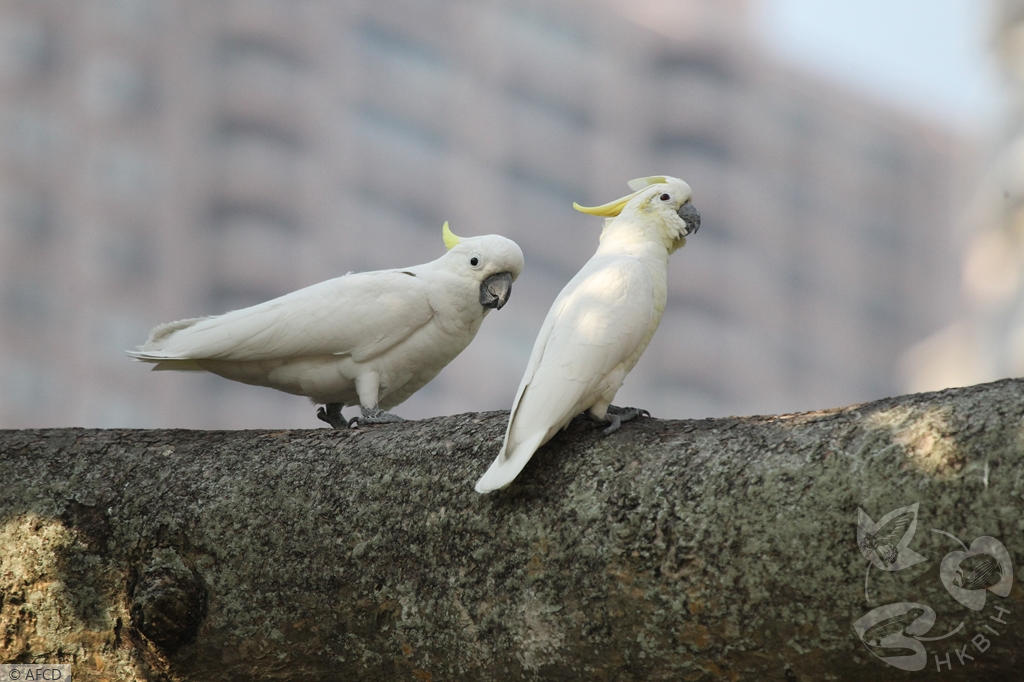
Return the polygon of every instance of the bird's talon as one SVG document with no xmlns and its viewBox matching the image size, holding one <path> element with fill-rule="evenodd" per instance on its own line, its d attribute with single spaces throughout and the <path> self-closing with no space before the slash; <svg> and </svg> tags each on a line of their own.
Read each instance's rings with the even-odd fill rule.
<svg viewBox="0 0 1024 682">
<path fill-rule="evenodd" d="M 398 416 L 377 408 L 370 409 L 362 408 L 362 415 L 354 417 L 349 422 L 350 428 L 357 428 L 361 426 L 395 423 L 405 421 L 404 419 Z"/>
<path fill-rule="evenodd" d="M 341 404 L 335 403 L 330 403 L 326 405 L 318 407 L 316 414 L 317 418 L 329 424 L 334 429 L 344 428 L 349 423 L 341 413 Z"/>
<path fill-rule="evenodd" d="M 650 412 L 645 409 L 629 407 L 624 408 L 612 405 L 609 405 L 606 414 L 606 419 L 609 425 L 602 433 L 607 436 L 618 431 L 622 424 L 640 417 L 651 417 Z"/>
</svg>

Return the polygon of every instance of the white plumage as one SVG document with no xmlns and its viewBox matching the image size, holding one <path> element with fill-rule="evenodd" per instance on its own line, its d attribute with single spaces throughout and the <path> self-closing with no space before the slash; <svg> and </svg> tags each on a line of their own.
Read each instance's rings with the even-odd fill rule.
<svg viewBox="0 0 1024 682">
<path fill-rule="evenodd" d="M 632 194 L 599 207 L 589 208 L 574 205 L 578 210 L 607 217 L 596 253 L 560 292 L 543 322 L 515 398 L 501 452 L 475 486 L 482 494 L 510 484 L 538 449 L 582 411 L 609 423 L 608 434 L 618 429 L 620 423 L 642 414 L 641 410 L 617 408 L 610 403 L 647 346 L 660 321 L 666 302 L 668 256 L 685 243 L 685 237 L 699 229 L 700 216 L 690 202 L 692 190 L 684 181 L 662 175 L 630 181 Z"/>
<path fill-rule="evenodd" d="M 157 370 L 206 370 L 234 380 L 305 396 L 325 405 L 317 415 L 337 427 L 346 423 L 339 411 L 346 405 L 361 405 L 363 424 L 398 419 L 381 411 L 401 403 L 430 380 L 471 342 L 489 310 L 503 306 L 523 266 L 523 253 L 513 241 L 497 235 L 459 239 L 444 224 L 447 252 L 436 260 L 409 268 L 349 274 L 303 288 L 260 304 L 219 315 L 172 322 L 155 327 L 146 343 L 128 355 L 154 364 Z"/>
</svg>

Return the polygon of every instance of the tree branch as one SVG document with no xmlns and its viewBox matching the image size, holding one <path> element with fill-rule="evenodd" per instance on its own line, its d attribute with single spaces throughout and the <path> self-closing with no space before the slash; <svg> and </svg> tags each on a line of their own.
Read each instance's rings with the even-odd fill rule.
<svg viewBox="0 0 1024 682">
<path fill-rule="evenodd" d="M 797 415 L 697 420 L 637 420 L 607 438 L 581 418 L 541 450 L 511 488 L 485 497 L 471 487 L 499 449 L 507 413 L 465 414 L 350 431 L 157 431 L 67 429 L 0 431 L 0 632 L 2 661 L 74 663 L 74 680 L 290 678 L 357 679 L 814 679 L 914 678 L 893 665 L 891 657 L 925 651 L 926 669 L 949 680 L 1016 675 L 1024 661 L 1024 602 L 1020 586 L 1024 528 L 1024 379 L 1007 381 Z M 988 535 L 1009 549 L 1012 587 L 1006 598 L 984 588 L 967 591 L 986 598 L 980 611 L 965 607 L 942 581 L 941 565 L 971 569 L 971 542 Z M 916 503 L 916 516 L 888 541 L 925 557 L 914 565 L 886 563 L 884 515 Z M 871 612 L 890 618 L 865 634 L 874 647 L 862 642 L 853 624 Z M 880 527 L 858 547 L 858 508 Z M 919 606 L 873 611 L 893 602 Z"/>
</svg>

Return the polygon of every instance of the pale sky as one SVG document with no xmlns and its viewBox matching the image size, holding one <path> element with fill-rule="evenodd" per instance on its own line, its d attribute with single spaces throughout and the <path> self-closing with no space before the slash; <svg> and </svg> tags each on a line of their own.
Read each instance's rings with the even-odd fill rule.
<svg viewBox="0 0 1024 682">
<path fill-rule="evenodd" d="M 983 132 L 997 123 L 1001 105 L 1001 83 L 996 64 L 987 50 L 991 42 L 991 6 L 986 0 L 762 0 L 754 4 L 755 24 L 761 28 L 766 42 L 788 60 L 929 116 L 977 132 Z"/>
</svg>

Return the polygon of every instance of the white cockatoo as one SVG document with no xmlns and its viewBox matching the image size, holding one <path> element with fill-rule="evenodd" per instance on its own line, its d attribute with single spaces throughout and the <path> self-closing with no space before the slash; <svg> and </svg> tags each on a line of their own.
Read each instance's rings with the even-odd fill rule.
<svg viewBox="0 0 1024 682">
<path fill-rule="evenodd" d="M 661 319 L 666 304 L 668 256 L 685 244 L 685 238 L 699 229 L 701 217 L 691 202 L 691 187 L 682 180 L 664 175 L 630 180 L 631 194 L 599 207 L 574 206 L 579 212 L 607 217 L 596 253 L 560 292 L 544 320 L 513 403 L 504 442 L 496 459 L 474 487 L 481 494 L 509 485 L 538 449 L 584 410 L 595 419 L 609 424 L 604 433 L 614 433 L 622 423 L 647 412 L 610 405 L 617 391 L 649 343 Z"/>
<path fill-rule="evenodd" d="M 446 221 L 441 230 L 447 251 L 437 260 L 407 268 L 346 274 L 253 306 L 218 315 L 171 322 L 154 328 L 147 342 L 129 355 L 142 361 L 154 363 L 157 370 L 205 370 L 233 380 L 306 396 L 321 405 L 316 415 L 336 428 L 401 420 L 384 411 L 401 403 L 432 379 L 472 341 L 489 310 L 503 307 L 525 262 L 518 244 L 497 234 L 462 239 L 452 233 Z M 348 422 L 341 414 L 342 407 L 360 405 L 361 415 Z"/>
</svg>

